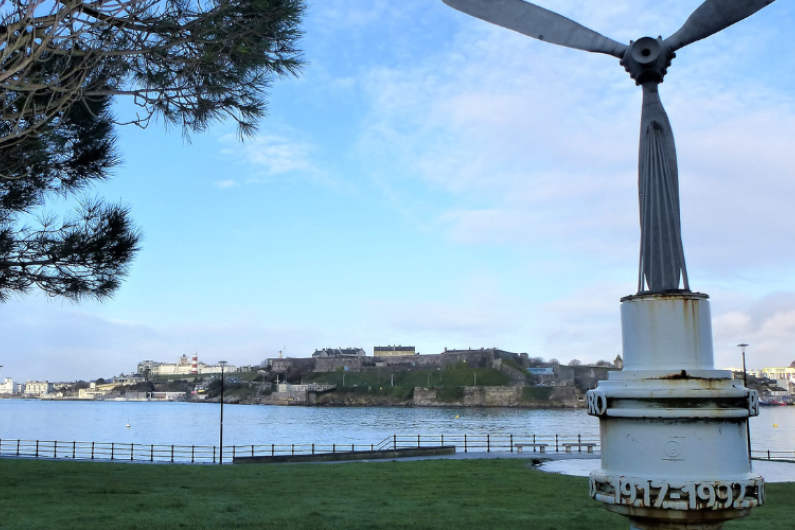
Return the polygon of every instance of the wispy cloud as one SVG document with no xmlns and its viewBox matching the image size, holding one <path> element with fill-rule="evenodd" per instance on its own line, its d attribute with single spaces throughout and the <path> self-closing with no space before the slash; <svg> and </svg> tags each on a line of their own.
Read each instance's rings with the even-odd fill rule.
<svg viewBox="0 0 795 530">
<path fill-rule="evenodd" d="M 234 180 L 223 180 L 219 181 L 215 181 L 214 186 L 220 189 L 226 189 L 234 187 L 238 185 Z"/>
<path fill-rule="evenodd" d="M 311 160 L 311 154 L 313 147 L 309 142 L 290 138 L 284 135 L 259 135 L 252 139 L 241 143 L 231 135 L 225 135 L 220 139 L 224 146 L 223 153 L 235 158 L 239 162 L 255 166 L 268 175 L 276 175 L 293 172 L 310 173 L 316 173 L 320 171 Z"/>
<path fill-rule="evenodd" d="M 638 236 L 636 167 L 641 93 L 613 58 L 554 47 L 478 21 L 462 20 L 462 31 L 451 44 L 417 64 L 371 70 L 364 87 L 369 111 L 363 123 L 358 152 L 365 164 L 393 168 L 385 186 L 404 208 L 412 205 L 415 182 L 446 193 L 452 205 L 428 222 L 454 241 L 468 244 L 537 244 L 542 239 L 563 241 L 572 255 L 611 258 L 611 247 L 635 258 Z M 795 257 L 795 250 L 777 245 L 795 229 L 795 218 L 787 215 L 786 200 L 795 190 L 790 168 L 795 166 L 795 152 L 788 147 L 795 124 L 795 97 L 761 77 L 735 79 L 730 73 L 736 60 L 734 52 L 757 54 L 743 38 L 744 30 L 735 30 L 731 38 L 716 37 L 681 52 L 661 90 L 671 116 L 679 148 L 685 250 L 694 265 L 715 274 L 729 273 L 740 264 L 729 258 L 740 242 L 755 264 Z M 613 14 L 626 25 L 628 13 L 660 14 L 660 9 L 620 2 L 609 17 L 581 3 L 561 1 L 544 4 L 578 20 L 597 22 L 610 35 L 633 31 L 610 21 Z M 630 19 L 637 28 L 653 24 L 655 33 L 673 33 L 698 3 L 663 9 L 662 18 Z M 705 78 L 702 67 L 715 74 Z"/>
</svg>

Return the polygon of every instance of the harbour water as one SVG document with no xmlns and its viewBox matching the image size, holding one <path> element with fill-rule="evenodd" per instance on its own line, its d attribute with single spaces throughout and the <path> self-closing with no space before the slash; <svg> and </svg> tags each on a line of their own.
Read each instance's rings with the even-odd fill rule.
<svg viewBox="0 0 795 530">
<path fill-rule="evenodd" d="M 224 445 L 309 443 L 340 444 L 375 444 L 392 435 L 509 435 L 578 435 L 595 439 L 599 434 L 598 421 L 581 409 L 537 409 L 350 407 L 339 408 L 224 405 Z M 6 399 L 0 401 L 0 439 L 114 442 L 144 444 L 213 445 L 218 443 L 220 404 L 151 402 L 49 401 Z M 760 416 L 751 420 L 753 450 L 795 451 L 795 407 L 770 407 L 762 409 Z"/>
</svg>

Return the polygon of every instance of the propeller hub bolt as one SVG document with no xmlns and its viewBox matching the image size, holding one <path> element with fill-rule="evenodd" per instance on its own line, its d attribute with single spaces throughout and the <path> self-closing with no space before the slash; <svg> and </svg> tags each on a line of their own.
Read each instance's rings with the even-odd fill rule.
<svg viewBox="0 0 795 530">
<path fill-rule="evenodd" d="M 632 78 L 639 85 L 646 82 L 662 82 L 674 56 L 673 52 L 666 46 L 661 38 L 644 37 L 631 43 L 627 50 L 621 63 Z"/>
</svg>

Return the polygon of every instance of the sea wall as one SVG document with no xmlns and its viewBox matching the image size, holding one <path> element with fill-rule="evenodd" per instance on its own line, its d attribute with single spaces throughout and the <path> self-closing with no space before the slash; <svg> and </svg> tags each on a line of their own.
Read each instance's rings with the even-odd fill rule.
<svg viewBox="0 0 795 530">
<path fill-rule="evenodd" d="M 578 398 L 576 390 L 571 387 L 550 387 L 538 388 L 544 392 L 537 392 L 527 388 L 517 387 L 481 387 L 463 387 L 461 395 L 450 396 L 444 389 L 415 387 L 413 405 L 425 407 L 448 407 L 452 406 L 475 407 L 526 407 L 549 408 L 575 408 L 584 404 Z"/>
</svg>

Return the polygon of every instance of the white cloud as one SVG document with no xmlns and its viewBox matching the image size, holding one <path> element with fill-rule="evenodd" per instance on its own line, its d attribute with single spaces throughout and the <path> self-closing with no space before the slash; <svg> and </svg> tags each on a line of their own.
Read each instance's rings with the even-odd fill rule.
<svg viewBox="0 0 795 530">
<path fill-rule="evenodd" d="M 226 189 L 237 186 L 238 184 L 233 180 L 223 180 L 219 181 L 215 181 L 214 186 L 220 189 Z"/>
<path fill-rule="evenodd" d="M 638 240 L 636 167 L 641 93 L 614 58 L 550 46 L 483 22 L 450 15 L 462 25 L 454 43 L 418 63 L 372 70 L 364 84 L 368 115 L 362 126 L 357 156 L 401 208 L 412 209 L 415 183 L 446 193 L 451 204 L 433 220 L 420 221 L 460 243 L 529 246 L 556 241 L 573 256 L 608 262 L 617 254 L 636 261 Z M 729 37 L 717 36 L 681 51 L 661 89 L 672 121 L 679 148 L 685 252 L 691 267 L 710 275 L 734 275 L 747 266 L 758 266 L 795 257 L 795 247 L 783 244 L 795 228 L 795 218 L 788 215 L 787 198 L 795 195 L 795 151 L 789 148 L 795 124 L 795 97 L 772 82 L 775 72 L 739 78 L 732 74 L 738 56 L 765 54 L 764 44 L 750 39 L 751 29 L 731 28 Z M 543 5 L 620 37 L 630 24 L 665 34 L 674 32 L 699 2 L 667 2 L 663 5 L 617 2 L 608 12 L 581 2 L 551 1 Z M 734 259 L 740 247 L 749 259 Z"/>
<path fill-rule="evenodd" d="M 795 292 L 779 292 L 750 301 L 746 306 L 713 316 L 713 331 L 716 356 L 716 364 L 720 367 L 738 367 L 742 362 L 737 344 L 746 342 L 750 345 L 747 356 L 749 368 L 760 368 L 772 366 L 787 366 L 795 360 Z"/>
<path fill-rule="evenodd" d="M 200 359 L 210 363 L 223 358 L 234 365 L 257 364 L 266 358 L 275 356 L 287 344 L 296 349 L 296 355 L 306 356 L 318 342 L 319 331 L 309 326 L 266 325 L 254 319 L 246 321 L 218 318 L 175 325 L 127 321 L 101 316 L 99 308 L 88 309 L 68 304 L 45 303 L 33 297 L 18 303 L 10 302 L 5 305 L 6 313 L 0 323 L 0 333 L 4 338 L 4 353 L 0 362 L 4 367 L 1 375 L 22 382 L 29 379 L 41 379 L 54 381 L 86 380 L 133 372 L 138 362 L 147 359 L 174 362 L 180 355 L 197 353 Z"/>
<path fill-rule="evenodd" d="M 300 132 L 287 128 L 278 134 L 262 134 L 240 143 L 236 137 L 229 134 L 221 137 L 220 141 L 225 147 L 220 151 L 234 164 L 230 172 L 240 176 L 234 181 L 236 185 L 266 184 L 274 182 L 303 180 L 338 190 L 352 190 L 352 183 L 338 177 L 317 161 L 319 148 Z"/>
</svg>

